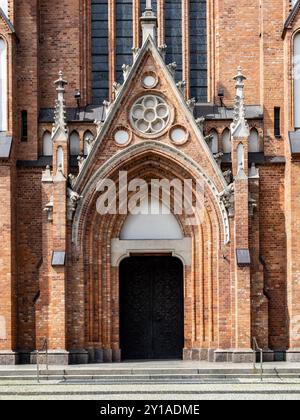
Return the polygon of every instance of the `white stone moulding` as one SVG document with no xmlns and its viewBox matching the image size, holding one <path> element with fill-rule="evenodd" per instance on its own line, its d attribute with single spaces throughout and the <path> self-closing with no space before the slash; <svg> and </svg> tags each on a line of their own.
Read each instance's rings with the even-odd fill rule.
<svg viewBox="0 0 300 420">
<path fill-rule="evenodd" d="M 185 266 L 191 266 L 192 262 L 192 239 L 188 237 L 178 240 L 121 240 L 118 238 L 112 239 L 111 244 L 111 267 L 118 267 L 121 261 L 133 254 L 155 254 L 159 253 L 172 254 L 172 256 L 180 259 Z"/>
</svg>

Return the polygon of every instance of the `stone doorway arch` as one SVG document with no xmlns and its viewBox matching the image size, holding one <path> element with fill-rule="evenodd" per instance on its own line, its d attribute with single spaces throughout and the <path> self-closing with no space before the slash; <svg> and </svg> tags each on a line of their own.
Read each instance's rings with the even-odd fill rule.
<svg viewBox="0 0 300 420">
<path fill-rule="evenodd" d="M 228 227 L 224 221 L 225 217 L 213 186 L 207 184 L 204 206 L 203 223 L 196 225 L 186 225 L 184 217 L 176 216 L 183 233 L 182 239 L 121 240 L 120 234 L 127 215 L 99 215 L 96 211 L 97 195 L 90 182 L 86 190 L 80 192 L 85 197 L 75 215 L 73 230 L 73 264 L 70 268 L 69 295 L 71 309 L 78 301 L 78 307 L 84 303 L 85 307 L 84 315 L 72 320 L 69 337 L 70 346 L 87 349 L 93 362 L 121 361 L 120 341 L 119 284 L 119 266 L 122 260 L 133 255 L 167 255 L 180 258 L 184 267 L 184 359 L 199 358 L 206 358 L 210 350 L 219 348 L 221 342 L 223 348 L 230 347 L 226 328 L 219 331 L 218 318 L 220 314 L 229 324 L 228 307 L 219 300 L 230 294 L 230 280 L 228 259 L 222 257 L 228 255 L 227 242 Z M 128 155 L 128 161 L 122 158 L 107 168 L 106 176 L 116 180 L 120 171 L 127 171 L 129 180 L 139 177 L 147 181 L 152 178 L 179 179 L 194 179 L 198 176 L 193 167 L 185 162 L 180 162 L 167 153 L 165 144 L 160 152 L 154 141 L 149 149 L 142 145 L 138 148 L 134 147 L 135 154 Z M 96 175 L 93 182 L 97 182 Z"/>
</svg>

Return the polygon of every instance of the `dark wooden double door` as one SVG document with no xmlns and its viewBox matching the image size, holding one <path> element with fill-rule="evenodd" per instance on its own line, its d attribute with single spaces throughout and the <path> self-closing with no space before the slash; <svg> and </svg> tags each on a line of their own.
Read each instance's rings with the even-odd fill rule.
<svg viewBox="0 0 300 420">
<path fill-rule="evenodd" d="M 120 268 L 120 336 L 122 355 L 122 360 L 136 360 L 149 359 L 156 360 L 181 359 L 184 345 L 184 314 L 183 303 L 184 299 L 183 284 L 183 266 L 180 260 L 170 257 L 131 257 L 122 262 Z"/>
</svg>

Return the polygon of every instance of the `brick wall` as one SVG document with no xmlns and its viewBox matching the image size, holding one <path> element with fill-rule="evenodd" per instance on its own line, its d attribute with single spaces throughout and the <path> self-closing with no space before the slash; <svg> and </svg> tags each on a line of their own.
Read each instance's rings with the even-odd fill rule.
<svg viewBox="0 0 300 420">
<path fill-rule="evenodd" d="M 37 159 L 38 153 L 37 135 L 38 131 L 39 95 L 39 23 L 38 0 L 24 0 L 15 2 L 15 25 L 18 37 L 16 44 L 16 52 L 15 75 L 17 82 L 16 91 L 17 113 L 16 118 L 17 126 L 15 142 L 18 143 L 18 159 L 31 160 Z M 21 142 L 21 111 L 28 111 L 28 137 L 27 142 Z"/>
<path fill-rule="evenodd" d="M 51 330 L 51 337 L 56 348 L 64 347 L 66 338 L 69 348 L 112 346 L 117 352 L 118 342 L 117 269 L 109 266 L 109 238 L 118 234 L 122 220 L 109 220 L 107 225 L 90 213 L 91 224 L 83 234 L 83 245 L 89 254 L 72 249 L 67 269 L 69 276 L 66 288 L 66 302 L 61 303 L 59 293 L 64 293 L 64 273 L 56 273 L 45 259 L 62 238 L 43 237 L 51 227 L 45 228 L 46 215 L 42 212 L 44 200 L 49 197 L 42 194 L 41 169 L 20 167 L 16 170 L 16 163 L 12 160 L 9 164 L 0 161 L 0 241 L 5 244 L 0 257 L 0 284 L 5 293 L 0 295 L 0 316 L 5 316 L 7 341 L 0 341 L 0 349 L 7 350 L 17 347 L 21 350 L 31 350 L 41 345 L 41 339 L 49 333 L 47 322 L 49 314 L 55 320 L 55 305 L 66 306 L 67 320 L 61 312 L 59 322 L 64 328 L 67 323 L 67 337 L 59 337 Z M 17 37 L 10 37 L 10 112 L 11 130 L 14 134 L 14 152 L 20 160 L 37 160 L 40 148 L 38 116 L 40 107 L 53 107 L 56 96 L 54 85 L 59 70 L 63 70 L 68 83 L 66 101 L 68 106 L 77 106 L 73 96 L 75 88 L 82 88 L 84 105 L 88 100 L 91 89 L 90 24 L 85 24 L 90 15 L 88 2 L 76 0 L 19 0 L 11 3 L 11 19 L 16 27 Z M 290 94 L 291 76 L 289 63 L 292 33 L 300 27 L 299 16 L 283 41 L 281 35 L 287 12 L 282 0 L 242 0 L 238 4 L 232 0 L 219 0 L 214 2 L 208 1 L 209 19 L 209 88 L 211 98 L 215 97 L 218 88 L 225 88 L 225 105 L 232 105 L 235 92 L 233 79 L 238 65 L 242 65 L 246 78 L 246 104 L 264 106 L 264 123 L 258 127 L 264 134 L 266 155 L 290 157 L 287 152 L 287 129 L 291 127 L 292 100 Z M 292 286 L 297 268 L 288 265 L 295 245 L 292 226 L 298 226 L 299 210 L 293 203 L 293 191 L 297 192 L 298 166 L 286 169 L 284 164 L 260 164 L 260 182 L 250 187 L 258 202 L 258 212 L 249 221 L 251 253 L 254 261 L 251 268 L 252 320 L 244 319 L 264 346 L 279 350 L 289 348 L 289 321 L 287 311 L 289 302 L 288 285 Z M 190 288 L 187 300 L 187 346 L 211 348 L 219 345 L 230 348 L 236 337 L 234 313 L 234 249 L 220 246 L 220 221 L 211 201 L 206 226 L 199 237 L 195 234 L 195 265 L 193 270 L 186 272 Z M 180 150 L 206 168 L 208 175 L 218 183 L 217 177 L 194 138 Z M 111 130 L 85 180 L 101 165 L 120 150 L 113 142 Z M 283 138 L 275 139 L 273 130 L 275 105 L 282 108 Z M 28 109 L 28 142 L 20 142 L 20 112 Z M 117 118 L 118 123 L 127 124 L 127 112 L 123 105 L 128 105 L 139 91 L 132 89 L 122 105 Z M 48 286 L 49 277 L 57 275 L 60 282 L 52 302 Z M 153 173 L 163 173 L 168 169 L 174 169 L 167 160 L 162 160 Z M 228 122 L 220 121 L 214 123 L 209 121 L 206 128 L 217 127 L 220 133 Z M 149 156 L 138 162 L 136 172 L 152 158 L 155 166 L 155 158 Z M 161 84 L 160 89 L 174 101 L 167 85 Z M 181 115 L 175 112 L 177 120 L 184 125 L 189 124 Z M 39 290 L 44 293 L 34 306 L 33 301 Z M 192 286 L 192 279 L 200 279 L 204 285 L 203 291 L 197 282 Z M 68 237 L 67 246 L 71 248 L 70 231 L 65 225 Z M 109 276 L 112 280 L 112 290 L 115 294 L 111 302 Z M 163 40 L 164 32 L 160 26 L 159 37 Z M 43 253 L 45 270 L 40 268 Z M 91 227 L 99 229 L 95 238 Z M 202 249 L 200 239 L 209 245 Z M 134 37 L 137 44 L 139 36 L 135 30 Z M 134 80 L 137 84 L 141 76 L 140 72 Z M 183 171 L 176 167 L 177 174 L 181 176 Z M 1 22 L 0 31 L 7 31 Z M 179 109 L 178 103 L 173 102 L 175 110 Z M 164 2 L 158 1 L 159 11 Z M 153 69 L 153 63 L 148 62 L 149 69 Z M 298 307 L 295 303 L 293 307 L 297 314 Z M 142 140 L 134 137 L 134 143 Z M 18 323 L 15 315 L 18 307 Z M 167 143 L 166 137 L 160 141 Z"/>
<path fill-rule="evenodd" d="M 16 199 L 17 209 L 17 253 L 18 275 L 18 347 L 23 350 L 32 350 L 36 348 L 36 312 L 38 305 L 38 301 L 34 302 L 40 290 L 39 280 L 40 268 L 42 261 L 42 219 L 43 215 L 42 211 L 41 194 L 41 169 L 26 168 L 19 168 L 17 176 L 17 195 Z"/>
<path fill-rule="evenodd" d="M 69 84 L 66 100 L 69 106 L 77 106 L 74 97 L 74 93 L 75 89 L 80 88 L 80 66 L 81 62 L 80 35 L 80 13 L 79 0 L 54 0 L 50 2 L 46 0 L 40 0 L 40 45 L 39 49 L 40 63 L 40 107 L 46 107 L 53 106 L 56 96 L 53 86 L 53 82 L 57 77 L 58 71 L 62 70 Z"/>
<path fill-rule="evenodd" d="M 275 166 L 266 166 L 260 168 L 260 211 L 259 215 L 260 219 L 260 243 L 261 247 L 260 251 L 262 259 L 265 265 L 264 271 L 266 286 L 270 297 L 269 306 L 269 333 L 270 347 L 279 349 L 288 347 L 287 337 L 288 335 L 288 324 L 286 316 L 287 300 L 286 281 L 287 259 L 285 221 L 285 213 L 284 194 L 285 190 L 284 175 L 284 165 L 277 165 Z"/>
</svg>

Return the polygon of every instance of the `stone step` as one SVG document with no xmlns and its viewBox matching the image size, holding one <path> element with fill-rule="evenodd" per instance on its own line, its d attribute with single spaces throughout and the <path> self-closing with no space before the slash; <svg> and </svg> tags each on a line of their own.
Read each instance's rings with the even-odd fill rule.
<svg viewBox="0 0 300 420">
<path fill-rule="evenodd" d="M 103 369 L 99 368 L 89 369 L 74 369 L 70 368 L 62 369 L 56 369 L 51 366 L 47 372 L 43 364 L 40 368 L 41 374 L 51 376 L 81 376 L 79 377 L 87 376 L 91 377 L 98 376 L 121 376 L 150 375 L 171 375 L 217 375 L 222 376 L 235 375 L 235 376 L 259 374 L 261 370 L 257 367 L 255 373 L 253 368 L 217 369 L 184 369 L 180 368 L 176 369 L 144 369 L 108 369 L 110 368 Z M 0 378 L 5 377 L 17 376 L 19 377 L 36 375 L 36 367 L 28 369 L 16 368 L 18 369 L 0 369 Z M 278 369 L 268 368 L 264 368 L 264 374 L 273 376 L 292 375 L 298 377 L 300 376 L 300 368 L 282 368 Z"/>
<path fill-rule="evenodd" d="M 49 370 L 51 371 L 40 370 L 40 376 L 42 380 L 57 381 L 97 381 L 118 383 L 122 382 L 145 381 L 182 381 L 199 381 L 203 380 L 220 381 L 228 381 L 238 379 L 256 379 L 260 378 L 260 371 L 247 370 L 231 371 L 219 371 L 207 372 L 203 371 L 184 373 L 176 371 L 166 373 L 158 371 L 150 371 L 146 373 L 137 371 L 134 372 L 120 371 L 112 373 L 110 370 L 108 374 L 106 371 L 62 371 Z M 0 375 L 0 382 L 11 381 L 17 381 L 36 380 L 37 374 L 36 370 L 25 371 L 2 371 Z M 280 378 L 287 379 L 300 379 L 300 371 L 294 371 L 287 369 L 282 371 L 268 370 L 264 370 L 264 379 L 276 379 Z"/>
</svg>

